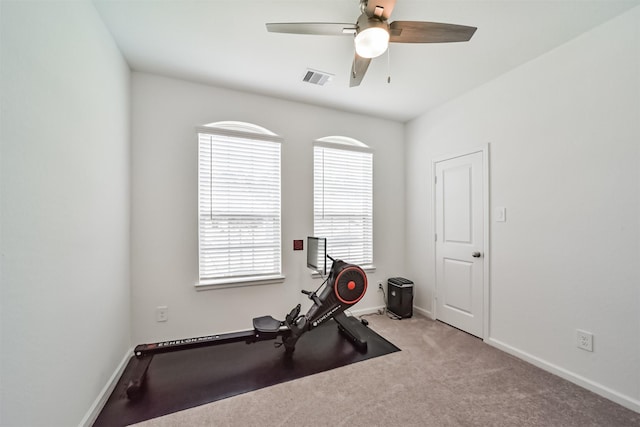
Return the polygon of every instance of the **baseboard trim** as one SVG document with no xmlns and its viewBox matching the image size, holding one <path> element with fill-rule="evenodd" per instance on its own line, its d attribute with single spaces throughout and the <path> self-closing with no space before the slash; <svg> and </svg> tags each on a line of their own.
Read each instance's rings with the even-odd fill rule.
<svg viewBox="0 0 640 427">
<path fill-rule="evenodd" d="M 348 313 L 355 317 L 364 315 L 373 314 L 385 309 L 385 307 L 383 306 L 376 306 L 378 307 L 373 307 L 354 310 L 348 310 Z"/>
<path fill-rule="evenodd" d="M 381 306 L 366 308 L 355 310 L 348 310 L 349 314 L 356 317 L 359 316 L 377 313 L 381 311 L 381 310 L 385 310 L 385 305 Z M 433 316 L 431 312 L 425 309 L 415 306 L 414 305 L 413 309 L 420 314 L 430 319 L 434 320 Z"/>
<path fill-rule="evenodd" d="M 133 347 L 126 352 L 126 353 L 114 372 L 107 382 L 90 408 L 78 426 L 83 427 L 90 427 L 94 424 L 96 420 L 114 389 L 123 372 L 126 367 L 129 360 L 133 354 Z"/>
<path fill-rule="evenodd" d="M 417 306 L 415 306 L 413 307 L 415 311 L 432 320 L 435 320 L 432 312 L 430 311 Z"/>
<path fill-rule="evenodd" d="M 597 394 L 618 404 L 636 412 L 640 413 L 640 401 L 611 389 L 605 386 L 542 359 L 520 350 L 505 343 L 490 337 L 484 342 L 505 352 L 530 363 L 544 370 L 560 377 Z"/>
<path fill-rule="evenodd" d="M 365 308 L 354 310 L 347 310 L 348 314 L 355 316 L 359 316 L 371 314 L 379 312 L 381 310 L 385 310 L 386 307 L 384 305 L 380 306 Z M 417 306 L 413 306 L 413 310 L 424 316 L 432 320 L 435 320 L 431 311 L 422 308 Z"/>
</svg>

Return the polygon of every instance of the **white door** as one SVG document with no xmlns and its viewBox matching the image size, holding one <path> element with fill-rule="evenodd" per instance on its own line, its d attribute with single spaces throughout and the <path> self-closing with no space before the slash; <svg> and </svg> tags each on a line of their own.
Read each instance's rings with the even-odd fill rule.
<svg viewBox="0 0 640 427">
<path fill-rule="evenodd" d="M 483 338 L 484 316 L 484 215 L 485 205 L 483 160 L 484 150 L 436 162 L 435 167 L 435 216 L 436 242 L 435 246 L 436 272 L 436 318 L 442 321 L 476 336 Z"/>
</svg>

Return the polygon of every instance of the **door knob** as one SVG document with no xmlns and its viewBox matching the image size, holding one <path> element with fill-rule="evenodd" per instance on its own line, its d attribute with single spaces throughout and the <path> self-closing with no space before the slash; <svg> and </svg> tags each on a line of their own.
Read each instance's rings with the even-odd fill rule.
<svg viewBox="0 0 640 427">
<path fill-rule="evenodd" d="M 481 252 L 477 251 L 473 251 L 475 252 L 472 252 L 472 256 L 475 258 L 477 258 L 481 257 Z"/>
</svg>

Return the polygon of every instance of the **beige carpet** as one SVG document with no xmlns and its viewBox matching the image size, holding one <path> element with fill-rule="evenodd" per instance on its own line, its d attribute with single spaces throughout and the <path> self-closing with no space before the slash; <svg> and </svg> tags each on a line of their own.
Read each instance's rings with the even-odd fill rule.
<svg viewBox="0 0 640 427">
<path fill-rule="evenodd" d="M 480 340 L 447 325 L 418 316 L 400 321 L 374 315 L 367 317 L 373 329 L 399 347 L 402 351 L 234 397 L 138 424 L 146 427 L 161 426 L 454 426 L 640 426 L 640 415 L 485 344 Z"/>
</svg>

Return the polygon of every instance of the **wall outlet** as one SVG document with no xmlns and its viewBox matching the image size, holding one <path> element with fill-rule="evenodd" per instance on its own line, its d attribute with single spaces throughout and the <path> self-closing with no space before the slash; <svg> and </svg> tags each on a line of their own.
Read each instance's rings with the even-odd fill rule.
<svg viewBox="0 0 640 427">
<path fill-rule="evenodd" d="M 379 283 L 378 289 L 384 291 L 383 284 L 381 283 Z"/>
<path fill-rule="evenodd" d="M 589 332 L 581 330 L 576 330 L 577 334 L 577 347 L 584 350 L 592 352 L 593 350 L 593 334 Z"/>
<path fill-rule="evenodd" d="M 158 306 L 156 309 L 156 321 L 159 322 L 164 322 L 168 321 L 168 307 L 166 306 Z"/>
</svg>

